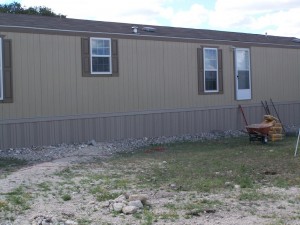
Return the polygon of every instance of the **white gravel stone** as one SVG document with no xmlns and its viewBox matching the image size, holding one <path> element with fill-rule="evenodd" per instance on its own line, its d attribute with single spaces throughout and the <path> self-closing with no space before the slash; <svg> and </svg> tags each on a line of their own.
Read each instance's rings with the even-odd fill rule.
<svg viewBox="0 0 300 225">
<path fill-rule="evenodd" d="M 140 209 L 144 208 L 143 207 L 143 205 L 141 201 L 139 200 L 134 200 L 136 201 L 131 201 L 127 204 L 130 206 L 134 206 Z"/>
<path fill-rule="evenodd" d="M 1 148 L 0 155 L 1 158 L 6 157 L 11 157 L 23 160 L 34 163 L 41 162 L 47 162 L 55 160 L 72 156 L 82 152 L 83 150 L 87 156 L 91 155 L 91 158 L 99 157 L 99 158 L 121 152 L 132 152 L 147 146 L 154 145 L 161 145 L 170 143 L 187 141 L 191 142 L 214 139 L 220 138 L 229 137 L 245 136 L 246 134 L 240 131 L 234 131 L 216 131 L 204 133 L 189 135 L 190 134 L 182 135 L 165 137 L 165 136 L 154 138 L 126 139 L 118 141 L 106 142 L 97 143 L 96 141 L 92 140 L 86 143 L 74 144 L 70 144 L 68 145 L 64 143 L 54 146 L 34 146 L 30 148 L 2 149 Z"/>
<path fill-rule="evenodd" d="M 121 212 L 122 210 L 125 205 L 126 204 L 120 203 L 114 203 L 113 206 L 113 210 L 117 212 Z"/>
<path fill-rule="evenodd" d="M 138 200 L 142 202 L 144 205 L 148 199 L 149 198 L 147 194 L 134 194 L 129 196 L 129 201 L 134 201 Z"/>
<path fill-rule="evenodd" d="M 125 206 L 124 208 L 123 206 L 122 212 L 125 214 L 133 214 L 137 212 L 138 208 L 135 206 Z"/>
</svg>

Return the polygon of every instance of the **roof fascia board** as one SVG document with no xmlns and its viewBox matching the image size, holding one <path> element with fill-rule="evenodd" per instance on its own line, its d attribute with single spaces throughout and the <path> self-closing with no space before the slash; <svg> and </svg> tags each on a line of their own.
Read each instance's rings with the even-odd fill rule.
<svg viewBox="0 0 300 225">
<path fill-rule="evenodd" d="M 18 32 L 33 33 L 35 30 L 42 34 L 65 35 L 81 36 L 102 35 L 109 36 L 120 37 L 128 39 L 137 39 L 158 40 L 162 40 L 178 42 L 178 41 L 189 42 L 203 42 L 217 44 L 229 44 L 231 45 L 241 43 L 246 44 L 250 46 L 273 47 L 296 48 L 300 48 L 300 45 L 288 45 L 272 43 L 249 42 L 245 41 L 241 41 L 221 39 L 208 39 L 180 37 L 170 36 L 149 35 L 137 34 L 114 33 L 108 32 L 96 32 L 92 31 L 72 30 L 55 29 L 49 28 L 30 27 L 26 26 L 16 26 L 0 25 L 0 31 L 14 32 Z"/>
</svg>

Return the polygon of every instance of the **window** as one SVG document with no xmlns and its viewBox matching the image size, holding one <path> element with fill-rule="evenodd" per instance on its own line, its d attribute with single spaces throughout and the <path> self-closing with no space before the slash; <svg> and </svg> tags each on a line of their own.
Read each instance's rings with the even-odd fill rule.
<svg viewBox="0 0 300 225">
<path fill-rule="evenodd" d="M 2 57 L 3 54 L 2 49 L 2 38 L 0 38 L 0 100 L 3 100 L 3 69 L 2 60 L 3 62 Z"/>
<path fill-rule="evenodd" d="M 90 53 L 91 60 L 90 58 L 91 66 L 91 74 L 111 74 L 111 46 L 111 39 L 105 38 L 91 38 L 90 41 Z"/>
<path fill-rule="evenodd" d="M 216 48 L 204 48 L 203 54 L 204 62 L 204 88 L 205 92 L 217 92 L 218 90 L 218 53 Z"/>
<path fill-rule="evenodd" d="M 119 74 L 118 39 L 114 39 L 97 37 L 81 37 L 81 55 L 82 77 L 118 77 Z"/>
<path fill-rule="evenodd" d="M 13 98 L 12 69 L 12 40 L 8 39 L 4 39 L 3 37 L 0 37 L 0 103 L 11 103 L 13 102 Z"/>
<path fill-rule="evenodd" d="M 198 94 L 202 95 L 209 94 L 223 94 L 223 70 L 222 53 L 222 49 L 220 49 L 216 47 L 204 47 L 202 48 L 198 48 L 197 51 L 198 78 Z"/>
</svg>

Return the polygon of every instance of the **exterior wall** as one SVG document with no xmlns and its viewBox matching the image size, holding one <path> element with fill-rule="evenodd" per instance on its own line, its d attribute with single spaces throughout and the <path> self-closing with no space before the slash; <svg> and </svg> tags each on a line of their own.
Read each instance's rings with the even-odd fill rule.
<svg viewBox="0 0 300 225">
<path fill-rule="evenodd" d="M 271 98 L 280 104 L 282 115 L 288 123 L 294 124 L 299 122 L 300 70 L 300 50 L 288 48 L 251 47 L 252 92 L 253 96 L 252 100 L 246 101 L 235 101 L 235 88 L 233 58 L 233 52 L 231 46 L 209 44 L 209 46 L 219 46 L 223 51 L 223 84 L 224 94 L 210 95 L 198 95 L 197 58 L 197 48 L 208 45 L 204 43 L 169 42 L 152 40 L 118 39 L 119 51 L 119 77 L 82 77 L 81 68 L 81 40 L 79 36 L 53 35 L 25 33 L 14 33 L 0 32 L 5 38 L 12 39 L 13 73 L 14 96 L 13 103 L 0 104 L 0 148 L 60 143 L 65 142 L 78 142 L 90 139 L 101 140 L 107 140 L 134 137 L 169 135 L 184 133 L 192 133 L 218 129 L 236 129 L 241 128 L 240 116 L 237 110 L 238 103 L 249 107 L 249 116 L 254 117 L 253 122 L 260 121 L 263 113 L 259 101 Z"/>
</svg>

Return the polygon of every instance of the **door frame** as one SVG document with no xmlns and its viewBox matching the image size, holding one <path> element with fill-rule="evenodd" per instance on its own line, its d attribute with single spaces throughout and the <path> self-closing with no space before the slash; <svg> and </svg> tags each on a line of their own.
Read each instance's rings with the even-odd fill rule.
<svg viewBox="0 0 300 225">
<path fill-rule="evenodd" d="M 252 98 L 252 80 L 251 61 L 251 55 L 250 48 L 245 48 L 241 47 L 241 48 L 238 47 L 234 49 L 234 72 L 235 90 L 235 99 L 239 101 L 242 100 L 251 100 Z M 249 89 L 239 90 L 238 87 L 238 76 L 237 59 L 237 55 L 236 51 L 239 50 L 243 50 L 248 52 L 249 64 Z"/>
</svg>

